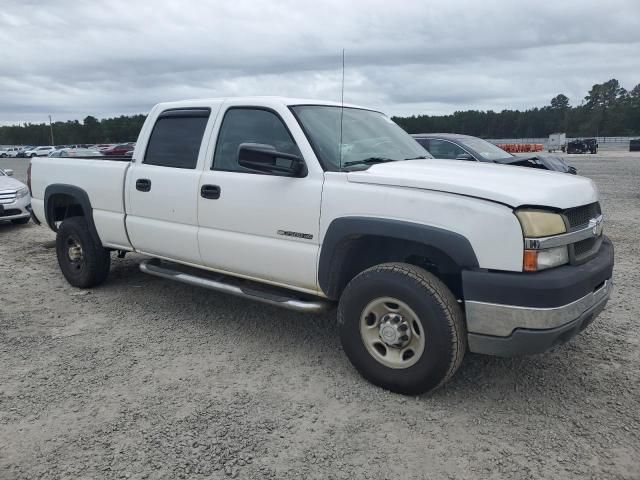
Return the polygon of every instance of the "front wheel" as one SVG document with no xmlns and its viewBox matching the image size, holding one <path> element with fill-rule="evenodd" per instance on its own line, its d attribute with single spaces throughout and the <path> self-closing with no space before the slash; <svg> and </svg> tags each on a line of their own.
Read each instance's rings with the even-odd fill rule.
<svg viewBox="0 0 640 480">
<path fill-rule="evenodd" d="M 101 284 L 107 278 L 110 267 L 110 252 L 94 240 L 84 217 L 71 217 L 64 220 L 58 230 L 56 238 L 56 250 L 58 262 L 61 270 L 66 279 L 71 285 L 81 288 L 89 288 Z"/>
<path fill-rule="evenodd" d="M 338 322 L 341 341 L 344 350 L 351 362 L 364 377 L 376 385 L 398 393 L 415 395 L 433 390 L 449 380 L 459 368 L 466 350 L 466 334 L 462 312 L 454 296 L 438 278 L 420 267 L 402 263 L 389 263 L 375 266 L 357 275 L 347 286 L 341 298 L 338 311 Z"/>
</svg>

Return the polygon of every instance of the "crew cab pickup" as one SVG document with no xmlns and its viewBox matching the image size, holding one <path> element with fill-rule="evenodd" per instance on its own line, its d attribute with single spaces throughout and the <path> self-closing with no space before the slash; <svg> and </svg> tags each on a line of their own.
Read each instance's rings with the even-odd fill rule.
<svg viewBox="0 0 640 480">
<path fill-rule="evenodd" d="M 111 253 L 137 252 L 147 257 L 140 265 L 145 273 L 310 313 L 337 306 L 337 328 L 345 353 L 361 374 L 375 384 L 399 393 L 414 394 L 435 389 L 454 375 L 466 351 L 505 356 L 538 353 L 563 342 L 588 326 L 604 307 L 612 289 L 613 246 L 603 233 L 603 218 L 596 188 L 590 179 L 560 173 L 500 165 L 433 160 L 421 146 L 382 113 L 366 108 L 327 102 L 268 97 L 180 101 L 154 106 L 140 133 L 132 158 L 34 158 L 30 167 L 33 215 L 57 232 L 56 251 L 61 272 L 72 285 L 82 288 L 97 286 L 108 277 Z"/>
</svg>

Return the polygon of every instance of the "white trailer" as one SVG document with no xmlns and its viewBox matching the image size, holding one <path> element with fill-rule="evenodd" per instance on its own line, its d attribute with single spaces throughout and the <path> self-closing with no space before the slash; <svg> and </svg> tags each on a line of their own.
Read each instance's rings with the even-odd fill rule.
<svg viewBox="0 0 640 480">
<path fill-rule="evenodd" d="M 566 147 L 566 133 L 553 133 L 549 135 L 547 146 L 548 152 L 553 152 L 557 150 L 561 150 L 564 151 Z"/>
</svg>

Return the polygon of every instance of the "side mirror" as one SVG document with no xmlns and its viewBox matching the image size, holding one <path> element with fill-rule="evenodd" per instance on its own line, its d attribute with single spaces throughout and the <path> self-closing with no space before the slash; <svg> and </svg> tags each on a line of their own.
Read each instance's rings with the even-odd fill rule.
<svg viewBox="0 0 640 480">
<path fill-rule="evenodd" d="M 475 161 L 475 158 L 471 155 L 467 153 L 463 153 L 456 156 L 456 160 L 473 161 Z"/>
<path fill-rule="evenodd" d="M 14 175 L 14 171 L 11 169 L 3 169 L 4 173 L 8 176 L 12 176 Z"/>
<path fill-rule="evenodd" d="M 239 145 L 238 154 L 238 164 L 243 167 L 261 173 L 283 176 L 298 177 L 304 177 L 307 173 L 307 168 L 302 158 L 297 155 L 277 151 L 274 146 L 265 144 L 249 143 L 243 143 Z"/>
</svg>

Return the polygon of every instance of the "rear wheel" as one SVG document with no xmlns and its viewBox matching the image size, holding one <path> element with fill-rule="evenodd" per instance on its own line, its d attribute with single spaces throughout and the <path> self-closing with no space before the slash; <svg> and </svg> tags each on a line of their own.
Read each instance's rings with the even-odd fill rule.
<svg viewBox="0 0 640 480">
<path fill-rule="evenodd" d="M 110 253 L 94 240 L 89 230 L 85 217 L 71 217 L 64 220 L 58 230 L 56 240 L 56 250 L 59 266 L 64 276 L 71 285 L 81 288 L 87 288 L 102 284 L 108 275 L 110 266 Z"/>
<path fill-rule="evenodd" d="M 459 367 L 466 350 L 466 334 L 461 310 L 454 296 L 438 278 L 421 268 L 405 263 L 389 263 L 373 267 L 359 274 L 347 285 L 339 303 L 338 320 L 341 341 L 346 354 L 361 374 L 374 384 L 395 392 L 406 394 L 418 394 L 433 390 L 451 378 Z"/>
</svg>

